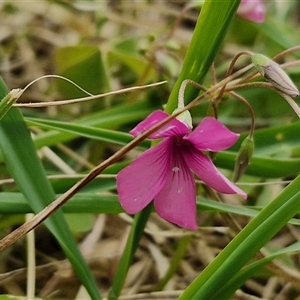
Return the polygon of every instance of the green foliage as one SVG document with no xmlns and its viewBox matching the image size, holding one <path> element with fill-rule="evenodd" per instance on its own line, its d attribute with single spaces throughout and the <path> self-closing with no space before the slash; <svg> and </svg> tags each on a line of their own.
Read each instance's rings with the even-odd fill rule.
<svg viewBox="0 0 300 300">
<path fill-rule="evenodd" d="M 71 80 L 76 83 L 80 83 L 80 86 L 91 94 L 97 94 L 109 90 L 109 85 L 101 53 L 98 47 L 89 45 L 80 45 L 78 46 L 59 48 L 55 55 L 55 63 L 59 74 Z M 58 81 L 57 83 L 60 94 L 67 99 L 77 98 L 85 96 L 87 95 L 69 83 L 62 81 Z"/>
<path fill-rule="evenodd" d="M 29 133 L 22 115 L 19 109 L 13 108 L 2 118 L 0 126 L 0 146 L 7 167 L 11 175 L 19 188 L 31 206 L 35 213 L 40 211 L 52 201 L 55 199 L 55 194 L 47 178 Z M 62 211 L 58 211 L 53 216 L 46 220 L 45 224 L 57 239 L 64 250 L 66 255 L 72 264 L 75 270 L 93 299 L 101 299 L 96 284 L 90 271 L 79 251 L 66 222 Z M 0 82 L 0 98 L 3 98 L 8 92 L 7 88 L 2 80 Z"/>
</svg>

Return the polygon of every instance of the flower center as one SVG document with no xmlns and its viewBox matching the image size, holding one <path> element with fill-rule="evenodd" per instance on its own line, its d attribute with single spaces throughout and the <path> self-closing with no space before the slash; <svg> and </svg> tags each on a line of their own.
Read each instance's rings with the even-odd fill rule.
<svg viewBox="0 0 300 300">
<path fill-rule="evenodd" d="M 188 141 L 182 138 L 184 137 L 179 135 L 177 136 L 175 136 L 174 139 L 174 145 L 175 147 L 179 147 L 186 146 L 188 143 Z"/>
</svg>

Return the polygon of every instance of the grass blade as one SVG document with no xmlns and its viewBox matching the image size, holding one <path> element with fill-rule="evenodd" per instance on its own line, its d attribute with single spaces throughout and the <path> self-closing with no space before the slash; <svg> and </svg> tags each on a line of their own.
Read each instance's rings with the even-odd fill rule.
<svg viewBox="0 0 300 300">
<path fill-rule="evenodd" d="M 282 193 L 260 212 L 227 246 L 214 260 L 194 281 L 184 292 L 179 299 L 215 299 L 216 293 L 228 282 L 228 278 L 231 278 L 233 274 L 237 273 L 261 247 L 269 241 L 300 209 L 300 193 L 299 191 L 300 177 L 299 175 L 289 186 L 284 189 Z"/>
<path fill-rule="evenodd" d="M 55 199 L 55 194 L 47 178 L 40 160 L 39 159 L 22 115 L 19 109 L 14 108 L 9 110 L 0 123 L 0 146 L 7 167 L 19 188 L 35 212 L 38 212 Z M 57 239 L 80 279 L 92 298 L 93 299 L 101 299 L 94 279 L 74 240 L 63 215 L 62 211 L 58 211 L 44 223 Z M 2 80 L 0 82 L 0 98 L 3 98 L 9 91 Z"/>
</svg>

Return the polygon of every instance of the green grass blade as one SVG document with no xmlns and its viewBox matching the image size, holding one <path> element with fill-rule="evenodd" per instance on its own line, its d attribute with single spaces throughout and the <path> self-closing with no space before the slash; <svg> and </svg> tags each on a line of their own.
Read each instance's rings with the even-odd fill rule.
<svg viewBox="0 0 300 300">
<path fill-rule="evenodd" d="M 97 127 L 106 128 L 114 128 L 121 125 L 129 122 L 133 122 L 138 121 L 147 116 L 152 110 L 157 108 L 150 105 L 148 101 L 144 100 L 129 104 L 124 104 L 118 105 L 108 109 L 100 111 L 78 120 L 74 120 L 74 123 L 80 125 Z M 38 149 L 44 146 L 50 146 L 73 139 L 73 138 L 77 136 L 71 133 L 59 132 L 53 130 L 40 135 L 33 140 L 35 144 Z"/>
<path fill-rule="evenodd" d="M 141 238 L 148 219 L 152 210 L 152 205 L 150 204 L 142 211 L 135 216 L 134 221 L 131 228 L 125 248 L 123 252 L 117 268 L 115 276 L 108 296 L 108 300 L 114 300 L 118 299 L 124 284 L 126 277 L 128 271 L 134 257 L 135 252 L 138 246 L 140 239 Z"/>
<path fill-rule="evenodd" d="M 241 0 L 232 0 L 230 1 L 205 1 L 196 25 L 193 36 L 186 55 L 181 72 L 177 80 L 169 98 L 165 112 L 172 113 L 177 106 L 177 101 L 179 89 L 182 82 L 186 79 L 190 79 L 198 83 L 202 83 L 220 48 L 227 32 L 231 21 L 235 14 Z M 197 94 L 196 90 L 187 88 L 185 95 L 186 104 L 192 100 Z"/>
<path fill-rule="evenodd" d="M 71 198 L 62 208 L 63 213 L 90 213 L 94 214 L 99 213 L 113 214 L 117 214 L 123 212 L 123 210 L 120 205 L 117 195 L 100 194 L 92 193 L 78 193 Z M 21 193 L 13 192 L 2 192 L 0 195 L 0 210 L 2 214 L 21 214 L 32 213 L 33 210 L 28 202 Z M 57 199 L 61 194 L 56 194 Z"/>
<path fill-rule="evenodd" d="M 229 299 L 240 286 L 249 278 L 254 275 L 258 272 L 267 264 L 273 260 L 281 256 L 286 255 L 290 255 L 295 253 L 299 253 L 300 249 L 300 242 L 297 242 L 285 248 L 275 252 L 264 258 L 245 267 L 230 279 L 219 291 L 215 296 L 216 299 L 222 300 Z"/>
<path fill-rule="evenodd" d="M 26 122 L 28 125 L 32 125 L 40 127 L 45 129 L 56 130 L 73 134 L 77 136 L 83 136 L 88 138 L 102 141 L 112 143 L 124 145 L 130 142 L 133 138 L 131 134 L 125 133 L 118 131 L 102 128 L 97 128 L 90 126 L 81 125 L 70 123 L 58 121 L 48 120 L 43 120 L 28 118 L 26 118 Z M 139 147 L 146 149 L 150 147 L 150 141 L 146 140 L 141 143 Z"/>
<path fill-rule="evenodd" d="M 191 234 L 192 235 L 183 236 L 177 244 L 176 246 L 176 250 L 174 253 L 170 262 L 170 265 L 167 271 L 163 277 L 156 286 L 155 290 L 159 291 L 164 289 L 164 288 L 170 280 L 175 273 L 177 269 L 178 269 L 181 263 L 184 259 L 187 249 L 190 244 L 190 242 L 192 239 L 193 235 Z"/>
<path fill-rule="evenodd" d="M 39 159 L 22 115 L 19 109 L 14 108 L 9 110 L 0 123 L 0 146 L 7 167 L 19 188 L 35 212 L 42 210 L 48 204 L 55 199 L 55 194 L 47 178 L 40 160 Z M 93 299 L 101 299 L 94 279 L 86 263 L 81 254 L 64 218 L 62 211 L 58 211 L 45 222 L 45 224 L 57 239 L 85 287 Z M 0 98 L 3 98 L 8 92 L 4 82 L 0 80 Z"/>
<path fill-rule="evenodd" d="M 252 156 L 250 165 L 246 171 L 245 174 L 256 176 L 263 178 L 278 178 L 298 174 L 300 167 L 300 158 L 291 159 L 293 158 L 282 158 L 260 157 Z M 224 151 L 225 152 L 219 152 L 214 162 L 216 166 L 226 169 L 232 170 L 233 168 L 236 156 L 236 153 Z"/>
<path fill-rule="evenodd" d="M 282 193 L 267 206 L 239 233 L 215 259 L 194 281 L 184 292 L 179 299 L 214 299 L 217 292 L 228 280 L 232 275 L 236 273 L 253 257 L 255 253 L 275 235 L 300 209 L 300 193 L 299 191 L 300 177 L 299 175 L 289 186 L 284 189 Z"/>
<path fill-rule="evenodd" d="M 64 213 L 95 213 L 118 214 L 124 211 L 121 206 L 117 195 L 101 194 L 90 192 L 86 192 L 82 193 L 79 193 L 73 196 L 62 208 Z M 262 208 L 256 206 L 256 209 L 249 207 L 232 205 L 224 203 L 218 202 L 203 198 L 197 198 L 197 210 L 202 212 L 225 213 L 230 213 L 243 216 L 247 216 L 252 218 L 256 217 Z M 2 214 L 24 214 L 33 212 L 32 208 L 21 193 L 13 192 L 2 192 L 0 195 L 0 210 Z M 287 223 L 294 225 L 300 226 L 300 220 L 293 218 Z M 57 194 L 56 197 L 57 198 L 62 194 Z"/>
</svg>

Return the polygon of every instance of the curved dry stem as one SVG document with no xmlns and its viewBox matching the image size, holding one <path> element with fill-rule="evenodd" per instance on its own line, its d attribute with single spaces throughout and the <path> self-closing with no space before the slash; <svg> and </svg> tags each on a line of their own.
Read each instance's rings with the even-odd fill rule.
<svg viewBox="0 0 300 300">
<path fill-rule="evenodd" d="M 233 95 L 234 94 L 239 96 L 239 95 L 231 91 L 236 90 L 238 90 L 256 87 L 260 87 L 267 88 L 276 92 L 282 96 L 288 103 L 292 108 L 299 118 L 300 118 L 300 109 L 296 102 L 293 99 L 293 98 L 286 94 L 281 91 L 275 87 L 270 83 L 264 82 L 254 82 L 250 83 L 246 83 L 233 86 L 231 86 L 224 91 L 226 91 Z M 247 102 L 245 99 L 244 100 Z"/>
<path fill-rule="evenodd" d="M 24 103 L 19 103 L 12 105 L 15 107 L 27 107 L 31 108 L 36 107 L 40 107 L 57 106 L 71 104 L 82 102 L 89 101 L 109 96 L 121 94 L 152 87 L 164 84 L 168 81 L 162 81 L 160 82 L 154 83 L 146 85 L 138 86 L 127 88 L 122 89 L 115 91 L 105 93 L 91 96 L 74 99 L 68 100 L 62 100 L 47 102 Z M 22 92 L 24 92 L 23 89 Z"/>
<path fill-rule="evenodd" d="M 274 59 L 275 61 L 281 59 L 285 56 L 292 53 L 297 52 L 295 51 L 300 51 L 300 45 L 296 45 L 298 46 L 295 46 L 285 50 L 273 57 L 273 61 Z"/>
<path fill-rule="evenodd" d="M 242 51 L 238 53 L 237 53 L 232 60 L 228 69 L 225 75 L 225 78 L 232 74 L 233 68 L 235 64 L 239 57 L 240 57 L 243 55 L 251 56 L 252 54 L 252 52 L 246 51 Z M 213 105 L 214 109 L 216 115 L 216 106 L 219 100 L 222 96 L 226 87 L 227 83 L 225 83 L 220 90 L 218 95 L 217 96 L 214 100 L 214 101 Z"/>
<path fill-rule="evenodd" d="M 234 85 L 227 85 L 225 92 L 229 92 L 237 90 L 240 90 L 252 88 L 267 88 L 276 91 L 278 91 L 272 84 L 264 81 L 260 82 L 253 82 L 245 83 Z"/>
<path fill-rule="evenodd" d="M 168 40 L 172 38 L 175 32 L 176 28 L 178 28 L 184 17 L 186 13 L 190 10 L 191 10 L 198 6 L 194 3 L 189 3 L 191 4 L 188 4 L 182 9 L 180 13 L 177 17 L 167 36 L 163 39 L 166 40 Z"/>
<path fill-rule="evenodd" d="M 233 68 L 235 64 L 239 57 L 243 56 L 241 55 L 246 55 L 251 57 L 251 56 L 253 53 L 249 51 L 241 51 L 236 54 L 232 60 L 230 65 L 225 75 L 225 78 L 232 74 Z"/>
<path fill-rule="evenodd" d="M 28 84 L 27 84 L 23 90 L 23 92 L 29 88 L 31 86 L 38 81 L 39 81 L 46 78 L 55 78 L 64 80 L 68 82 L 76 87 L 80 90 L 87 94 L 88 95 L 92 96 L 94 95 L 90 93 L 77 84 L 73 81 L 65 77 L 58 75 L 52 74 L 48 74 L 50 75 L 44 75 L 40 77 L 39 77 L 32 81 Z"/>
</svg>

